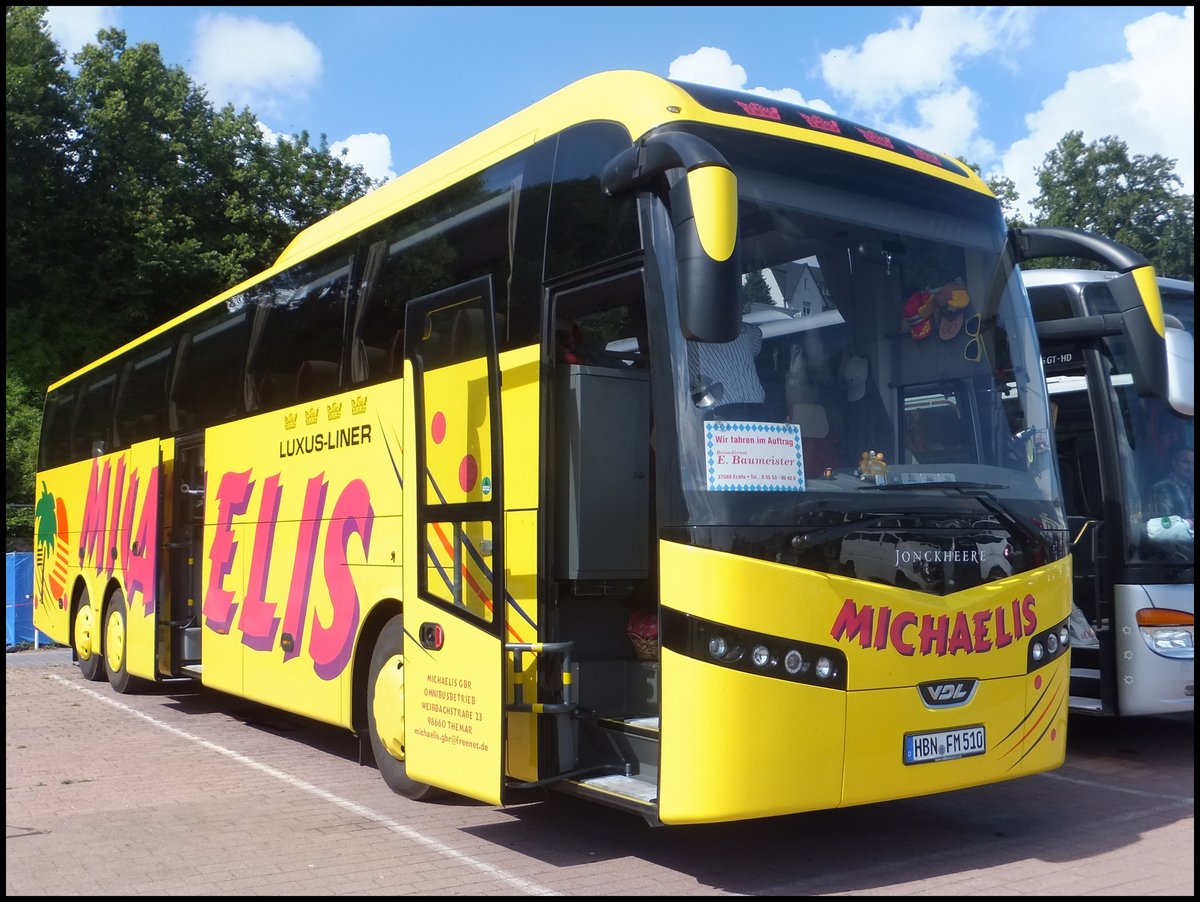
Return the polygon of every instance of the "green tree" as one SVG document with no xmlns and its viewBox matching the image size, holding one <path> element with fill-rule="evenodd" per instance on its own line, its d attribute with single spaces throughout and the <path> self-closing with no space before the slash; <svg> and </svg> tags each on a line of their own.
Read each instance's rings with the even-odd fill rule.
<svg viewBox="0 0 1200 902">
<path fill-rule="evenodd" d="M 6 373 L 6 551 L 29 551 L 33 533 L 33 526 L 31 502 L 36 471 L 37 445 L 40 422 L 40 406 L 35 401 L 34 395 L 22 381 L 11 373 Z"/>
<path fill-rule="evenodd" d="M 1179 194 L 1180 178 L 1174 173 L 1175 161 L 1159 155 L 1131 155 L 1125 142 L 1109 135 L 1087 145 L 1079 131 L 1068 132 L 1046 156 L 1036 175 L 1040 192 L 1033 201 L 1035 226 L 1070 226 L 1095 232 L 1125 244 L 1146 256 L 1160 275 L 1194 280 L 1194 195 Z M 1085 261 L 1072 261 L 1072 265 L 1095 266 Z M 1056 265 L 1061 261 L 1039 261 L 1039 265 Z"/>
<path fill-rule="evenodd" d="M 759 270 L 754 270 L 746 274 L 741 290 L 742 311 L 747 313 L 753 304 L 768 305 L 773 304 L 770 290 L 765 278 Z"/>
<path fill-rule="evenodd" d="M 45 25 L 45 7 L 6 7 L 6 355 L 8 426 L 6 501 L 32 503 L 32 470 L 45 385 L 269 266 L 297 231 L 377 186 L 362 169 L 331 154 L 324 134 L 313 148 L 307 132 L 268 142 L 250 110 L 216 109 L 180 67 L 166 66 L 155 43 L 128 45 L 123 31 L 107 29 L 73 58 L 79 73 L 73 77 Z"/>
<path fill-rule="evenodd" d="M 997 175 L 987 180 L 987 184 L 999 200 L 1007 224 L 1012 228 L 1020 228 L 1027 225 L 1017 210 L 1020 196 L 1013 181 L 1005 176 Z"/>
<path fill-rule="evenodd" d="M 44 286 L 57 278 L 58 271 L 48 265 L 58 257 L 61 238 L 75 227 L 75 213 L 83 204 L 73 172 L 72 140 L 79 127 L 79 118 L 71 97 L 71 85 L 61 52 L 45 31 L 44 7 L 7 7 L 6 18 L 6 373 L 16 370 L 31 377 L 26 384 L 40 384 L 61 368 L 53 344 L 40 340 L 39 322 L 54 317 L 43 309 L 47 293 Z"/>
</svg>

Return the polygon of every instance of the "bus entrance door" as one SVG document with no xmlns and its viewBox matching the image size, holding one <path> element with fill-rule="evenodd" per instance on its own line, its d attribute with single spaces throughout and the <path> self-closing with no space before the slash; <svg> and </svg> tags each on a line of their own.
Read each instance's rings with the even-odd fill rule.
<svg viewBox="0 0 1200 902">
<path fill-rule="evenodd" d="M 160 667 L 166 676 L 199 675 L 201 666 L 201 645 L 200 591 L 205 491 L 203 434 L 180 438 L 175 442 L 168 483 L 172 489 L 164 492 L 168 528 L 165 533 L 165 550 L 167 554 L 167 594 L 159 600 L 161 638 Z"/>
<path fill-rule="evenodd" d="M 494 314 L 490 279 L 483 279 L 409 303 L 406 315 L 406 349 L 412 394 L 406 397 L 406 447 L 413 450 L 405 456 L 405 547 L 409 556 L 404 563 L 405 748 L 407 777 L 492 804 L 500 804 L 503 767 L 504 640 L 505 620 L 499 403 Z"/>
<path fill-rule="evenodd" d="M 155 653 L 157 612 L 156 602 L 157 588 L 156 577 L 160 512 L 160 478 L 162 463 L 159 440 L 152 439 L 132 445 L 117 472 L 129 474 L 124 480 L 118 477 L 114 505 L 120 509 L 121 526 L 111 534 L 112 558 L 122 565 L 124 573 L 124 612 L 116 610 L 115 602 L 110 600 L 105 620 L 105 651 L 110 663 L 123 657 L 123 666 L 129 675 L 150 680 L 156 677 Z"/>
</svg>

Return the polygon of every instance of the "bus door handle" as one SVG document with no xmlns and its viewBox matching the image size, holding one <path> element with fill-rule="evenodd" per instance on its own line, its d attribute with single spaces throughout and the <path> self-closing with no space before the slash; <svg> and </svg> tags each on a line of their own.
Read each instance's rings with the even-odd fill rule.
<svg viewBox="0 0 1200 902">
<path fill-rule="evenodd" d="M 440 650 L 444 643 L 444 632 L 441 625 L 433 622 L 425 622 L 420 625 L 418 632 L 418 639 L 419 643 L 423 648 L 431 650 Z"/>
<path fill-rule="evenodd" d="M 185 483 L 180 486 L 180 493 L 184 495 L 197 496 L 204 496 L 204 487 L 194 488 Z"/>
</svg>

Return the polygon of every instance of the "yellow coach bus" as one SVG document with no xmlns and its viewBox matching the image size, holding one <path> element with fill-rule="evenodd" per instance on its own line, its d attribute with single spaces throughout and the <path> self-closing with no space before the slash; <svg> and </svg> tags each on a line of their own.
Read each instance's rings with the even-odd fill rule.
<svg viewBox="0 0 1200 902">
<path fill-rule="evenodd" d="M 49 387 L 45 406 L 36 515 L 35 626 L 73 649 L 83 676 L 127 693 L 146 681 L 179 678 L 353 731 L 392 789 L 414 799 L 446 791 L 501 805 L 548 787 L 626 809 L 657 825 L 718 822 L 877 802 L 999 781 L 1059 767 L 1066 747 L 1071 571 L 1039 346 L 1017 263 L 1073 247 L 1105 260 L 1107 244 L 1094 236 L 1006 230 L 997 200 L 964 164 L 844 119 L 757 97 L 629 71 L 585 77 L 301 231 L 270 268 Z M 1138 302 L 1128 333 L 1153 350 L 1161 316 L 1150 267 L 1134 266 L 1112 287 Z"/>
</svg>

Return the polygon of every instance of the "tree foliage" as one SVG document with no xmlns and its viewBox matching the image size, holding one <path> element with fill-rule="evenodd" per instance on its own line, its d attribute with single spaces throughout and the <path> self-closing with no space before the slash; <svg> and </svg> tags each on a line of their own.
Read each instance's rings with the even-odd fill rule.
<svg viewBox="0 0 1200 902">
<path fill-rule="evenodd" d="M 333 155 L 323 134 L 314 148 L 307 132 L 268 141 L 250 110 L 216 109 L 182 69 L 165 65 L 156 43 L 128 46 L 122 30 L 106 29 L 74 57 L 75 75 L 45 27 L 45 6 L 6 7 L 6 361 L 8 426 L 6 500 L 31 501 L 33 455 L 45 385 L 269 266 L 296 232 L 376 187 L 363 170 Z"/>
<path fill-rule="evenodd" d="M 1036 172 L 1039 194 L 1032 202 L 1034 226 L 1076 227 L 1097 233 L 1124 244 L 1146 256 L 1160 276 L 1194 280 L 1194 196 L 1180 193 L 1181 179 L 1175 174 L 1175 161 L 1160 155 L 1131 155 L 1125 142 L 1110 136 L 1085 144 L 1081 131 L 1068 132 L 1048 154 Z M 1010 181 L 999 179 L 989 183 L 1002 199 L 1011 226 L 1026 225 L 1011 215 L 1017 200 Z M 1088 260 L 1070 260 L 1070 265 L 1093 269 L 1098 265 Z M 1029 264 L 1034 267 L 1062 265 L 1064 260 L 1044 260 Z"/>
<path fill-rule="evenodd" d="M 754 304 L 769 306 L 773 304 L 771 293 L 765 278 L 759 270 L 752 270 L 746 277 L 741 289 L 741 300 L 743 313 L 749 311 Z"/>
</svg>

